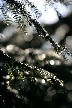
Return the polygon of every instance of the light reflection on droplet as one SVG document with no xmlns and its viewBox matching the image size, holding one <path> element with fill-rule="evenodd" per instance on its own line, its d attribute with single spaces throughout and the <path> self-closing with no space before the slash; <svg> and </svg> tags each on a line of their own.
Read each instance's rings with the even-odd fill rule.
<svg viewBox="0 0 72 108">
<path fill-rule="evenodd" d="M 54 60 L 50 60 L 50 64 L 53 65 L 54 65 Z"/>
<path fill-rule="evenodd" d="M 12 45 L 8 45 L 6 48 L 6 50 L 10 51 L 15 47 Z"/>
<path fill-rule="evenodd" d="M 45 54 L 41 54 L 36 57 L 40 60 L 43 60 L 45 58 Z"/>
<path fill-rule="evenodd" d="M 45 54 L 42 54 L 42 59 L 46 58 L 45 57 Z"/>
<path fill-rule="evenodd" d="M 45 81 L 46 80 L 42 79 L 42 83 L 45 83 Z"/>
<path fill-rule="evenodd" d="M 14 77 L 11 78 L 14 79 Z"/>
<path fill-rule="evenodd" d="M 35 81 L 38 82 L 38 80 L 39 79 L 35 78 Z"/>
<path fill-rule="evenodd" d="M 8 75 L 7 74 L 6 79 L 9 79 L 11 77 Z"/>
<path fill-rule="evenodd" d="M 63 82 L 59 85 L 64 86 Z"/>
<path fill-rule="evenodd" d="M 26 36 L 28 33 L 25 33 Z"/>
<path fill-rule="evenodd" d="M 29 53 L 29 49 L 25 49 L 25 53 L 28 54 Z"/>
<path fill-rule="evenodd" d="M 9 84 L 9 81 L 7 81 L 6 84 Z"/>
<path fill-rule="evenodd" d="M 27 32 L 24 36 L 24 40 L 27 41 L 31 41 L 33 39 L 33 35 L 28 33 Z"/>
<path fill-rule="evenodd" d="M 24 74 L 29 75 L 29 72 L 27 71 L 24 72 L 26 73 Z"/>
</svg>

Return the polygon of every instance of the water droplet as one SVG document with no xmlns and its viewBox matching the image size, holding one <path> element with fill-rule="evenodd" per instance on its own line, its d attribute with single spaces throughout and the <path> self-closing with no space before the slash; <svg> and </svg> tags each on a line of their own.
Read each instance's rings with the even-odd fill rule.
<svg viewBox="0 0 72 108">
<path fill-rule="evenodd" d="M 50 60 L 50 64 L 53 65 L 54 65 L 54 60 Z"/>
<path fill-rule="evenodd" d="M 42 83 L 45 83 L 45 81 L 46 80 L 42 79 Z"/>
<path fill-rule="evenodd" d="M 9 79 L 11 77 L 8 75 L 7 74 L 6 79 Z"/>
</svg>

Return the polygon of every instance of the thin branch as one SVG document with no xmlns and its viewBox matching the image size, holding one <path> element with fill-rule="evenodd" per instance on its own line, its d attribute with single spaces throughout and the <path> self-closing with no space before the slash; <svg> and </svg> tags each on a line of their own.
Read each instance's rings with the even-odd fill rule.
<svg viewBox="0 0 72 108">
<path fill-rule="evenodd" d="M 21 63 L 17 61 L 14 60 L 6 54 L 4 53 L 0 50 L 0 58 L 1 56 L 0 60 L 2 63 L 2 67 L 7 68 L 9 72 L 8 73 L 10 76 L 11 80 L 15 78 L 17 76 L 18 76 L 24 80 L 24 76 L 27 77 L 26 73 L 24 72 L 27 71 L 28 72 L 30 77 L 34 77 L 32 76 L 36 77 L 37 76 L 41 78 L 46 80 L 46 81 L 50 83 L 51 81 L 51 79 L 58 83 L 59 85 L 63 86 L 63 81 L 56 77 L 54 74 L 47 71 L 41 68 L 39 68 L 35 66 L 31 66 L 25 63 Z"/>
<path fill-rule="evenodd" d="M 54 41 L 50 36 L 46 30 L 38 23 L 36 19 L 32 19 L 31 16 L 27 11 L 23 3 L 22 5 L 22 2 L 20 2 L 12 0 L 6 0 L 7 3 L 10 3 L 8 4 L 14 8 L 15 11 L 16 9 L 16 12 L 21 13 L 24 17 L 25 15 L 27 19 L 30 26 L 33 24 L 36 28 L 37 32 L 38 32 L 39 36 L 43 38 L 47 41 L 49 40 L 52 45 L 57 53 L 62 55 L 64 59 L 68 60 L 66 55 L 71 56 L 72 56 L 72 54 L 70 54 L 69 49 L 68 51 L 67 47 L 63 46 L 61 46 L 56 42 L 54 42 Z"/>
</svg>

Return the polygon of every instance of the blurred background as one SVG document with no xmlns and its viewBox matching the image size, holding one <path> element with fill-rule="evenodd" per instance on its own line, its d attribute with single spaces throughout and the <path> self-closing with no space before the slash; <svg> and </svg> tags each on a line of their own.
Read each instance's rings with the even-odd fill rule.
<svg viewBox="0 0 72 108">
<path fill-rule="evenodd" d="M 3 14 L 6 10 L 6 7 L 4 7 L 6 3 L 1 0 L 0 5 L 0 7 L 3 6 L 3 10 L 0 9 L 0 47 L 2 51 L 7 53 L 9 55 L 14 59 L 24 63 L 28 63 L 28 64 L 33 66 L 34 65 L 42 68 L 46 70 L 55 74 L 59 78 L 64 81 L 64 85 L 66 93 L 67 94 L 63 94 L 59 89 L 57 93 L 59 93 L 57 98 L 54 97 L 56 93 L 56 91 L 52 88 L 51 84 L 50 86 L 48 86 L 43 78 L 42 80 L 38 79 L 37 80 L 39 83 L 40 84 L 36 86 L 40 87 L 36 89 L 37 93 L 37 95 L 35 95 L 35 88 L 33 88 L 27 92 L 25 93 L 30 93 L 26 95 L 29 95 L 33 92 L 31 91 L 32 89 L 34 94 L 32 96 L 34 96 L 31 101 L 33 102 L 30 103 L 31 107 L 35 104 L 33 99 L 35 98 L 36 99 L 35 102 L 41 102 L 40 105 L 44 104 L 45 105 L 50 104 L 52 107 L 49 108 L 53 108 L 53 105 L 57 104 L 58 107 L 54 106 L 57 108 L 72 108 L 72 58 L 70 55 L 69 58 L 70 62 L 68 63 L 59 55 L 55 52 L 53 47 L 50 42 L 45 40 L 38 36 L 38 34 L 34 26 L 33 25 L 31 26 L 28 25 L 25 18 L 23 18 L 22 22 L 18 23 L 16 23 L 16 19 L 12 18 L 14 17 L 14 14 L 10 11 L 7 12 L 8 17 L 7 24 L 6 23 L 6 19 L 5 13 Z M 33 3 L 34 3 L 41 14 L 38 18 L 35 17 L 35 13 L 37 16 L 40 15 L 33 12 L 36 10 L 30 10 L 30 9 L 27 4 L 26 7 L 27 11 L 31 13 L 32 18 L 34 18 L 38 19 L 37 20 L 48 32 L 55 42 L 57 42 L 61 45 L 66 45 L 69 49 L 69 50 L 72 54 L 72 2 L 68 0 L 58 1 L 58 2 L 55 0 L 49 1 L 51 0 L 38 0 L 40 1 L 34 0 L 28 0 Z M 29 82 L 24 82 L 24 83 L 26 87 L 25 89 L 27 90 L 27 83 L 29 87 L 29 84 Z M 52 95 L 53 97 L 53 104 L 49 103 L 52 99 Z M 27 97 L 24 99 L 26 99 L 25 102 L 28 102 Z M 36 106 L 39 108 L 44 107 L 42 106 L 40 107 Z M 43 102 L 47 102 L 48 103 L 41 103 Z M 24 0 L 21 1 L 24 3 Z M 22 27 L 23 27 L 23 29 L 19 28 Z M 30 87 L 34 87 L 35 86 L 30 86 Z M 43 96 L 43 100 L 41 100 L 42 98 Z M 6 25 L 9 24 L 10 22 L 10 25 Z M 55 102 L 54 100 L 56 99 L 56 101 Z M 57 101 L 59 99 L 61 99 L 58 101 Z M 40 100 L 37 99 L 39 98 Z M 12 21 L 12 25 L 11 23 Z M 31 99 L 31 95 L 30 98 Z M 63 101 L 62 99 L 63 97 Z"/>
<path fill-rule="evenodd" d="M 72 37 L 72 19 L 71 10 L 72 12 L 71 5 L 71 1 L 69 2 L 67 2 L 68 0 L 67 1 L 65 0 L 66 2 L 66 4 L 60 3 L 61 2 L 56 3 L 58 2 L 53 2 L 53 5 L 50 5 L 52 4 L 47 1 L 49 0 L 46 0 L 46 3 L 45 0 L 42 0 L 44 2 L 42 3 L 41 0 L 39 1 L 43 4 L 39 5 L 38 7 L 38 3 L 36 0 L 35 3 L 37 7 L 40 11 L 43 14 L 37 19 L 40 24 L 45 27 L 45 28 L 48 32 L 52 38 L 54 38 L 55 41 L 61 44 L 63 44 L 67 46 L 71 51 L 72 49 L 72 41 L 71 43 Z M 0 43 L 6 46 L 6 45 L 11 44 L 17 45 L 18 46 L 22 48 L 22 49 L 31 48 L 40 48 L 44 50 L 47 49 L 51 49 L 53 48 L 50 43 L 49 41 L 46 41 L 40 37 L 38 35 L 35 28 L 34 27 L 33 25 L 32 27 L 27 24 L 25 29 L 26 31 L 26 33 L 24 33 L 20 28 L 16 28 L 18 27 L 18 24 L 16 23 L 12 23 L 12 25 L 6 26 L 8 25 L 4 24 L 2 20 L 4 19 L 5 21 L 3 14 L 2 15 L 2 11 L 0 8 L 0 38 L 1 36 L 0 41 Z M 14 14 L 12 14 L 9 10 L 7 13 L 13 22 L 14 21 L 16 20 L 13 18 Z M 4 5 L 2 3 L 3 1 L 1 0 L 0 6 Z M 33 0 L 30 0 L 30 2 L 33 2 Z M 30 10 L 31 14 L 32 16 L 32 13 Z M 66 5 L 67 4 L 69 5 Z"/>
<path fill-rule="evenodd" d="M 56 42 L 57 42 L 62 45 L 66 45 L 69 49 L 71 53 L 72 51 L 72 20 L 72 2 L 68 0 L 65 0 L 60 3 L 60 1 L 57 2 L 53 0 L 54 1 L 46 0 L 40 0 L 39 3 L 37 1 L 29 0 L 31 2 L 37 7 L 38 11 L 35 12 L 34 8 L 32 11 L 26 4 L 26 7 L 27 11 L 31 13 L 32 18 L 36 18 L 39 23 L 47 30 L 50 35 L 54 40 Z M 0 6 L 4 7 L 3 8 L 3 10 L 0 9 L 0 45 L 6 46 L 10 44 L 15 45 L 23 49 L 32 48 L 46 50 L 54 50 L 50 42 L 45 40 L 38 36 L 37 32 L 34 26 L 29 26 L 27 23 L 26 18 L 23 18 L 23 20 L 21 22 L 17 23 L 13 13 L 11 13 L 13 12 L 8 10 L 7 13 L 6 12 L 6 5 L 5 1 L 1 0 Z M 6 21 L 5 17 L 6 19 L 5 12 L 8 15 L 7 21 Z M 71 63 L 72 59 L 70 56 L 69 58 Z M 24 0 L 20 0 L 24 3 L 25 3 Z M 10 25 L 5 24 L 7 23 L 11 23 Z M 24 27 L 22 30 L 21 27 Z M 38 12 L 39 10 L 39 14 Z M 41 12 L 41 16 L 40 14 Z M 37 15 L 37 19 L 36 17 Z M 6 23 L 4 23 L 5 21 Z"/>
</svg>

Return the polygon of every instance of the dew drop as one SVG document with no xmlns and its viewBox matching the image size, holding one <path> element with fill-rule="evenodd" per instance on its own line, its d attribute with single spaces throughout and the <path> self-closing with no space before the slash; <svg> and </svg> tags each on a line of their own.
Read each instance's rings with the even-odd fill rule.
<svg viewBox="0 0 72 108">
<path fill-rule="evenodd" d="M 53 65 L 54 65 L 54 60 L 50 60 L 50 64 Z"/>
<path fill-rule="evenodd" d="M 45 81 L 46 80 L 42 79 L 42 83 L 45 83 Z"/>
</svg>

